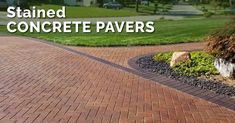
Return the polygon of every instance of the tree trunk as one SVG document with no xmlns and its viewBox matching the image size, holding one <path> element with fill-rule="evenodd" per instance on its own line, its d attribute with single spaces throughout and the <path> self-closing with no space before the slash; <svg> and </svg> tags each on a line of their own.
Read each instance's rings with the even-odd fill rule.
<svg viewBox="0 0 235 123">
<path fill-rule="evenodd" d="M 136 0 L 136 12 L 139 12 L 139 0 Z"/>
<path fill-rule="evenodd" d="M 230 7 L 234 6 L 233 5 L 232 0 L 229 0 Z"/>
</svg>

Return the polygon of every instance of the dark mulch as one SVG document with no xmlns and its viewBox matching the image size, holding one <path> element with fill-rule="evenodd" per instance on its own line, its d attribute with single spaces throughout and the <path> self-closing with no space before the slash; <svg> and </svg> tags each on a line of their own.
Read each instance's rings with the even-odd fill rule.
<svg viewBox="0 0 235 123">
<path fill-rule="evenodd" d="M 186 83 L 189 85 L 197 87 L 203 89 L 211 90 L 212 91 L 219 94 L 231 96 L 235 96 L 235 87 L 224 84 L 222 82 L 211 80 L 206 80 L 198 79 L 197 77 L 189 76 L 183 76 L 173 70 L 168 63 L 161 61 L 158 62 L 153 59 L 153 56 L 146 56 L 139 58 L 136 62 L 136 63 L 139 67 L 145 71 L 163 75 L 173 79 L 178 80 L 181 82 Z"/>
</svg>

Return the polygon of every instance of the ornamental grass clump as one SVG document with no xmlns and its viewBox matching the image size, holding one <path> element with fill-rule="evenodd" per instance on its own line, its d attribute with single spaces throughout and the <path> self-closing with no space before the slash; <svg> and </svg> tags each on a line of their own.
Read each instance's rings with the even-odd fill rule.
<svg viewBox="0 0 235 123">
<path fill-rule="evenodd" d="M 223 28 L 216 31 L 210 36 L 205 40 L 208 41 L 208 45 L 207 50 L 210 54 L 214 55 L 215 57 L 224 59 L 229 62 L 234 63 L 235 63 L 235 19 L 234 17 L 233 22 L 230 23 Z"/>
</svg>

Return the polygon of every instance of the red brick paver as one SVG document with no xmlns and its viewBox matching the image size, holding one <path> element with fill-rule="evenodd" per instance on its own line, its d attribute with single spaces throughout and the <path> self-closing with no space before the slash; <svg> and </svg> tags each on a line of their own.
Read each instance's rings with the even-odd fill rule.
<svg viewBox="0 0 235 123">
<path fill-rule="evenodd" d="M 116 68 L 106 64 L 101 63 L 83 56 L 77 55 L 59 48 L 27 39 L 15 37 L 0 37 L 0 122 L 53 122 L 70 123 L 74 122 L 83 123 L 98 122 L 96 123 L 104 122 L 139 123 L 149 122 L 162 123 L 182 123 L 187 122 L 191 123 L 206 122 L 210 123 L 215 122 L 226 122 L 235 123 L 235 115 L 234 111 L 229 110 L 198 98 L 161 85 L 157 83 L 142 78 L 138 76 Z"/>
</svg>

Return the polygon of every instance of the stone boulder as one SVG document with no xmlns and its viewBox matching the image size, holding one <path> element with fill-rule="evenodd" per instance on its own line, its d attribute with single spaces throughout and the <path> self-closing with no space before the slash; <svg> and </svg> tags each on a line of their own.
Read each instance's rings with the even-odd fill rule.
<svg viewBox="0 0 235 123">
<path fill-rule="evenodd" d="M 223 77 L 229 78 L 233 78 L 234 80 L 235 76 L 235 63 L 232 63 L 220 58 L 218 58 L 216 59 L 214 64 L 217 69 Z"/>
<path fill-rule="evenodd" d="M 170 64 L 171 68 L 172 67 L 179 63 L 188 61 L 189 59 L 190 61 L 190 53 L 188 52 L 174 52 L 172 56 L 172 57 Z"/>
</svg>

